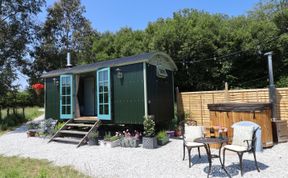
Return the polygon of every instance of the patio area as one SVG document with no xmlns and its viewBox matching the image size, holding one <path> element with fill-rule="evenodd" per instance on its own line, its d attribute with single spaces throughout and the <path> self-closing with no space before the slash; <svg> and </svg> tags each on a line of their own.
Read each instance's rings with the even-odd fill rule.
<svg viewBox="0 0 288 178">
<path fill-rule="evenodd" d="M 0 137 L 0 154 L 7 156 L 12 156 L 29 157 L 39 159 L 46 159 L 58 165 L 70 165 L 82 172 L 93 177 L 182 177 L 207 177 L 208 163 L 205 150 L 201 147 L 201 159 L 198 158 L 197 149 L 192 150 L 192 167 L 188 168 L 188 157 L 182 162 L 182 140 L 173 139 L 165 146 L 150 150 L 141 147 L 135 148 L 125 148 L 119 147 L 113 148 L 109 148 L 97 146 L 83 146 L 77 149 L 75 145 L 54 142 L 47 144 L 48 139 L 33 137 L 27 138 L 26 133 L 26 127 L 25 125 Z M 288 142 L 276 145 L 270 149 L 265 149 L 263 153 L 257 153 L 258 164 L 261 171 L 259 174 L 254 165 L 252 154 L 245 154 L 243 162 L 244 170 L 244 177 L 288 177 L 288 172 L 286 172 L 288 156 L 287 152 L 288 146 Z M 226 161 L 226 168 L 232 177 L 241 177 L 238 167 L 239 162 L 237 154 L 227 152 Z M 214 159 L 212 163 L 212 171 L 210 177 L 228 177 L 220 167 L 219 159 Z M 212 150 L 213 153 L 219 150 Z"/>
</svg>

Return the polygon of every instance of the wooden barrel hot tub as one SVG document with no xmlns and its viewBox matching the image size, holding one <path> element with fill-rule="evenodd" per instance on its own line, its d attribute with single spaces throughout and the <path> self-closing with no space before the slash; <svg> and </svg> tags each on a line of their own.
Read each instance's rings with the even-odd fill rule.
<svg viewBox="0 0 288 178">
<path fill-rule="evenodd" d="M 250 121 L 255 123 L 261 126 L 262 130 L 262 141 L 263 147 L 269 147 L 273 146 L 272 126 L 271 123 L 271 103 L 219 103 L 217 104 L 208 104 L 208 108 L 210 112 L 210 123 L 211 127 L 214 126 L 220 126 L 228 128 L 228 134 L 229 140 L 232 140 L 233 134 L 233 129 L 230 127 L 235 123 L 241 121 Z"/>
</svg>

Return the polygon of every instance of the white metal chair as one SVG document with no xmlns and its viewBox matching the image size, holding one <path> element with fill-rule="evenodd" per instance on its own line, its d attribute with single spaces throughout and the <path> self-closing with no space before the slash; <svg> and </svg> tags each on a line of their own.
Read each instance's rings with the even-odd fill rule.
<svg viewBox="0 0 288 178">
<path fill-rule="evenodd" d="M 191 152 L 192 148 L 197 148 L 198 150 L 198 154 L 199 158 L 201 158 L 200 151 L 200 147 L 204 147 L 204 144 L 195 142 L 193 141 L 197 138 L 204 137 L 204 127 L 202 126 L 197 126 L 197 122 L 192 120 L 185 121 L 183 128 L 183 161 L 185 158 L 185 149 L 186 147 L 188 151 L 189 163 L 189 167 L 191 167 Z"/>
<path fill-rule="evenodd" d="M 243 155 L 246 151 L 247 152 L 253 153 L 255 165 L 257 169 L 258 172 L 261 172 L 260 171 L 257 164 L 255 149 L 256 137 L 256 132 L 259 128 L 260 127 L 256 128 L 252 126 L 236 126 L 238 127 L 234 127 L 232 144 L 230 145 L 225 145 L 223 149 L 223 167 L 225 163 L 225 151 L 228 150 L 234 152 L 236 152 L 238 155 L 240 163 L 240 166 L 241 176 L 243 176 L 243 168 L 242 161 Z"/>
</svg>

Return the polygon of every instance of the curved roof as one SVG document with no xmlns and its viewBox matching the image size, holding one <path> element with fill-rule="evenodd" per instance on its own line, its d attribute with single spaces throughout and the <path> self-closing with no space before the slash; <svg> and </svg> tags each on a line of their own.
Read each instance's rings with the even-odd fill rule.
<svg viewBox="0 0 288 178">
<path fill-rule="evenodd" d="M 40 77 L 45 78 L 53 77 L 65 74 L 77 74 L 95 71 L 96 70 L 100 68 L 109 67 L 113 67 L 126 65 L 138 63 L 146 62 L 153 65 L 160 65 L 164 67 L 164 68 L 168 70 L 175 71 L 177 70 L 177 67 L 171 57 L 165 53 L 161 52 L 153 52 L 149 53 L 145 53 L 133 56 L 119 58 L 111 60 L 103 61 L 98 62 L 90 64 L 80 65 L 70 68 L 67 68 L 55 70 L 45 73 Z"/>
</svg>

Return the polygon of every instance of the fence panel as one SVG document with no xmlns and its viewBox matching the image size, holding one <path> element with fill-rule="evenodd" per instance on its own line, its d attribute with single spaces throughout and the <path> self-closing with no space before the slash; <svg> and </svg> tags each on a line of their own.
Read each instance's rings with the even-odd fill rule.
<svg viewBox="0 0 288 178">
<path fill-rule="evenodd" d="M 206 126 L 210 127 L 210 118 L 209 111 L 207 105 L 208 104 L 220 103 L 231 102 L 245 103 L 250 102 L 269 102 L 269 89 L 247 89 L 245 90 L 232 90 L 212 91 L 190 92 L 180 92 L 182 93 L 177 92 L 177 98 L 178 114 L 184 115 L 184 112 L 190 113 L 190 117 L 195 120 L 200 124 Z M 277 101 L 276 105 L 277 109 L 277 117 L 282 120 L 288 120 L 288 88 L 276 88 Z"/>
</svg>

